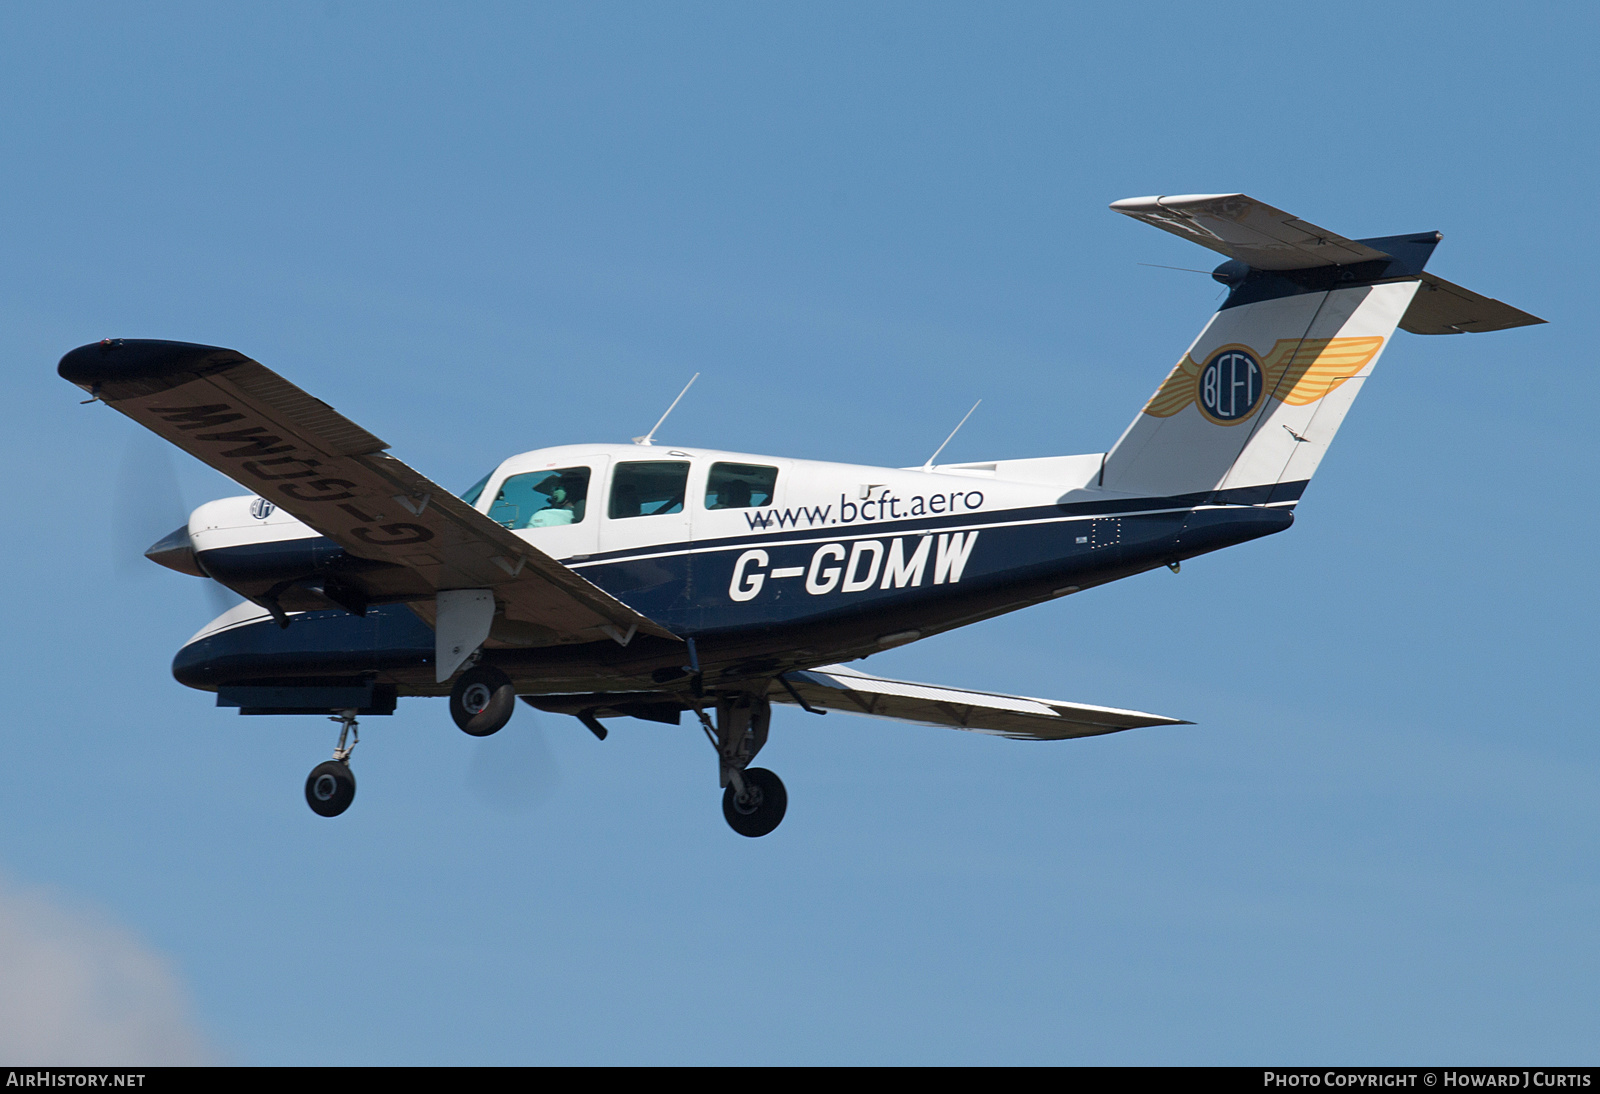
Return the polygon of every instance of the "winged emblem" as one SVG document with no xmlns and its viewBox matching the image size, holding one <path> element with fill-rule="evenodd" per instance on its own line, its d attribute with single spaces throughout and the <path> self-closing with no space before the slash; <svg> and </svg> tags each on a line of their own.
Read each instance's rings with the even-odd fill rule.
<svg viewBox="0 0 1600 1094">
<path fill-rule="evenodd" d="M 1303 406 L 1322 398 L 1348 380 L 1360 374 L 1383 347 L 1384 338 L 1376 336 L 1321 339 L 1279 339 L 1262 361 L 1265 393 L 1283 403 L 1294 406 Z M 1198 399 L 1201 378 L 1204 366 L 1186 353 L 1147 403 L 1143 413 L 1156 417 L 1171 417 Z M 1245 420 L 1251 415 L 1243 415 L 1238 420 Z"/>
</svg>

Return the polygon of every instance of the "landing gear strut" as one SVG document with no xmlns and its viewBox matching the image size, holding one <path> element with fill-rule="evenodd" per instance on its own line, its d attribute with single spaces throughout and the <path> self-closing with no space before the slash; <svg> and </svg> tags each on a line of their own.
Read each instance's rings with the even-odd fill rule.
<svg viewBox="0 0 1600 1094">
<path fill-rule="evenodd" d="M 332 759 L 316 766 L 307 778 L 305 789 L 306 800 L 311 809 L 320 816 L 331 817 L 342 814 L 352 804 L 357 786 L 348 762 L 354 747 L 360 741 L 355 709 L 346 709 L 329 719 L 341 723 L 341 733 Z"/>
<path fill-rule="evenodd" d="M 772 771 L 747 766 L 766 742 L 770 721 L 770 704 L 764 696 L 749 694 L 717 698 L 715 726 L 704 708 L 696 708 L 696 713 L 719 756 L 720 783 L 724 787 L 723 808 L 725 819 L 735 832 L 748 837 L 759 837 L 770 833 L 781 823 L 787 808 L 787 793 L 781 781 Z"/>
</svg>

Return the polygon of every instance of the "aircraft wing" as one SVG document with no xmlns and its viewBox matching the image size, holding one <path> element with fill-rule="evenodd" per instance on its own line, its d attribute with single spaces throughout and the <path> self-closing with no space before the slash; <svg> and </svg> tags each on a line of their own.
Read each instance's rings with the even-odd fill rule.
<svg viewBox="0 0 1600 1094">
<path fill-rule="evenodd" d="M 1142 712 L 893 680 L 870 675 L 837 664 L 785 674 L 794 694 L 776 679 L 767 693 L 769 700 L 794 704 L 797 696 L 810 708 L 875 716 L 922 725 L 951 728 L 1027 740 L 1056 740 L 1090 736 L 1149 726 L 1194 724 L 1188 721 Z"/>
<path fill-rule="evenodd" d="M 102 401 L 280 507 L 356 556 L 403 567 L 414 575 L 417 598 L 430 600 L 440 590 L 493 589 L 508 618 L 546 628 L 550 644 L 628 638 L 635 632 L 676 637 L 384 451 L 387 444 L 266 367 L 233 350 L 179 342 L 116 339 L 78 348 L 62 358 L 58 372 Z"/>
<path fill-rule="evenodd" d="M 1259 270 L 1292 270 L 1386 259 L 1391 256 L 1356 241 L 1345 238 L 1243 194 L 1135 197 L 1114 202 L 1109 208 L 1228 256 Z"/>
</svg>

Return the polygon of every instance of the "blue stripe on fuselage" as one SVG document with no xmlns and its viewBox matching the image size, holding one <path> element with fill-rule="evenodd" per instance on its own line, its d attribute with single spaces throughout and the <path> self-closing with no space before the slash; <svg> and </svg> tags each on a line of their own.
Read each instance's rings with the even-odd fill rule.
<svg viewBox="0 0 1600 1094">
<path fill-rule="evenodd" d="M 972 515 L 939 524 L 921 521 L 849 526 L 812 532 L 752 534 L 708 543 L 665 544 L 570 564 L 577 572 L 646 615 L 682 635 L 821 620 L 915 600 L 964 599 L 981 590 L 1054 578 L 1062 585 L 1094 583 L 1096 574 L 1123 573 L 1185 558 L 1283 530 L 1294 520 L 1289 507 L 1216 505 L 1151 511 L 1147 500 L 1139 512 L 1087 506 L 1090 516 L 1063 516 L 1060 507 L 1042 507 Z M 746 563 L 742 583 L 734 581 L 740 557 L 758 551 L 765 560 Z M 961 566 L 950 565 L 940 581 L 939 558 L 962 550 Z M 750 592 L 759 571 L 761 587 L 746 599 L 735 599 L 735 591 Z M 891 557 L 903 564 L 896 575 L 884 574 Z M 904 574 L 920 551 L 921 574 Z"/>
<path fill-rule="evenodd" d="M 657 545 L 569 564 L 578 572 L 642 613 L 684 636 L 865 617 L 863 625 L 910 608 L 937 619 L 940 601 L 961 602 L 960 614 L 970 615 L 973 599 L 1012 588 L 1088 585 L 1280 531 L 1293 522 L 1292 500 L 1274 505 L 1221 503 L 1210 495 L 1188 500 L 1190 507 L 1161 507 L 1174 499 L 1138 499 L 1107 505 L 1041 507 L 973 514 L 955 518 L 850 525 L 798 534 L 791 529 L 706 542 Z M 236 679 L 350 677 L 427 665 L 433 656 L 434 634 L 407 606 L 376 605 L 362 618 L 337 610 L 297 613 L 286 630 L 264 619 L 186 645 L 173 661 L 174 676 L 190 686 L 211 687 Z M 759 567 L 746 566 L 745 590 L 757 569 L 762 576 L 760 591 L 741 601 L 731 595 L 739 557 L 753 551 L 766 555 Z M 846 589 L 846 573 L 836 574 L 821 593 L 806 587 L 820 551 L 835 546 L 816 571 L 851 568 L 860 588 Z M 892 557 L 899 563 L 900 584 L 884 573 Z M 939 580 L 940 538 L 945 540 L 946 565 L 943 582 Z M 924 551 L 920 575 L 912 572 L 919 551 Z M 863 581 L 876 563 L 877 574 L 870 585 Z"/>
</svg>

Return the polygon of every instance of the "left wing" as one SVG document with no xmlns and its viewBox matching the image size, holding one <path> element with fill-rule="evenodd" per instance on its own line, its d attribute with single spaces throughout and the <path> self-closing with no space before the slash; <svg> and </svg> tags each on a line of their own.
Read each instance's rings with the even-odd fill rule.
<svg viewBox="0 0 1600 1094">
<path fill-rule="evenodd" d="M 774 702 L 795 703 L 795 695 L 815 709 L 868 715 L 916 724 L 980 732 L 1014 739 L 1055 740 L 1091 736 L 1150 726 L 1194 724 L 1185 720 L 1135 711 L 892 680 L 866 674 L 837 664 L 785 674 L 795 693 L 791 695 L 781 679 L 773 681 L 767 697 Z"/>
<path fill-rule="evenodd" d="M 454 590 L 492 589 L 507 618 L 533 625 L 549 644 L 615 639 L 624 644 L 637 632 L 675 639 L 670 632 L 542 552 L 385 451 L 387 444 L 268 368 L 233 350 L 179 342 L 117 339 L 78 348 L 62 358 L 58 371 L 64 378 L 288 512 L 353 555 L 393 565 L 396 579 L 385 593 L 412 602 L 432 624 L 436 593 Z"/>
</svg>

